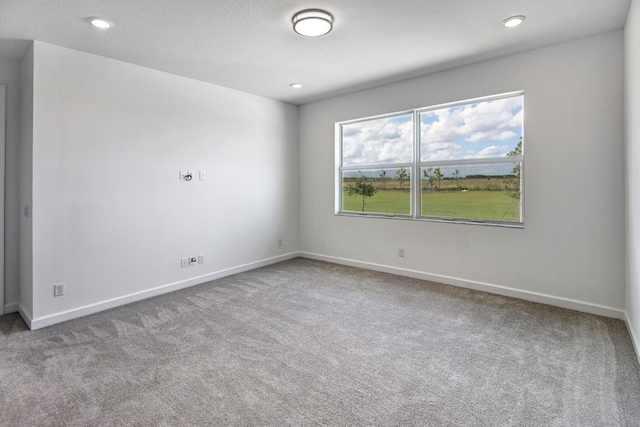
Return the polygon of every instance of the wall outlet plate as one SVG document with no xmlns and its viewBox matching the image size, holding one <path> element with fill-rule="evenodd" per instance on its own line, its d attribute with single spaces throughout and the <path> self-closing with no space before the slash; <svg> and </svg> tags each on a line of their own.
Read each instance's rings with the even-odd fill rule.
<svg viewBox="0 0 640 427">
<path fill-rule="evenodd" d="M 64 294 L 64 284 L 62 283 L 60 284 L 54 284 L 54 297 L 63 296 Z"/>
<path fill-rule="evenodd" d="M 183 268 L 188 266 L 189 258 L 187 257 L 183 257 L 185 258 L 181 258 L 181 267 Z"/>
</svg>

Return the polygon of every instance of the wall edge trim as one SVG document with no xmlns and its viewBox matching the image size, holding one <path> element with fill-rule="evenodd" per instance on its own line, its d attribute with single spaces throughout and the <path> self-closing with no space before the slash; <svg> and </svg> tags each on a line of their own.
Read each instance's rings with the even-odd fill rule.
<svg viewBox="0 0 640 427">
<path fill-rule="evenodd" d="M 640 340 L 633 327 L 633 323 L 631 321 L 628 313 L 625 309 L 624 315 L 625 313 L 625 321 L 627 328 L 629 334 L 631 339 L 633 349 L 634 349 L 637 360 L 640 365 Z"/>
<path fill-rule="evenodd" d="M 17 311 L 29 328 L 30 330 L 32 327 L 32 322 L 33 324 L 32 316 L 22 305 L 18 303 L 17 306 Z"/>
</svg>

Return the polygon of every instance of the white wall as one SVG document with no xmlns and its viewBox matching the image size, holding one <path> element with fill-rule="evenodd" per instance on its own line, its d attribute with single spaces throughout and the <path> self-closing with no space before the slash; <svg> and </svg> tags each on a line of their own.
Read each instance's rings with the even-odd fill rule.
<svg viewBox="0 0 640 427">
<path fill-rule="evenodd" d="M 307 256 L 427 278 L 619 317 L 623 316 L 624 300 L 623 48 L 623 32 L 616 31 L 557 45 L 305 105 L 300 108 L 300 209 L 301 249 Z M 518 229 L 473 225 L 334 216 L 335 155 L 334 150 L 334 122 L 516 90 L 525 90 L 526 229 Z M 405 247 L 406 258 L 397 258 L 397 247 Z"/>
<path fill-rule="evenodd" d="M 200 282 L 237 271 L 287 258 L 298 250 L 297 173 L 297 110 L 296 106 L 149 69 L 35 41 L 33 119 L 33 306 L 31 326 L 35 328 L 123 303 Z M 180 258 L 205 253 L 206 264 L 180 268 Z M 197 172 L 191 183 L 177 179 L 181 168 Z M 53 298 L 53 284 L 64 283 L 67 291 L 63 297 Z M 196 177 L 199 170 L 207 171 L 204 182 Z M 281 248 L 276 244 L 279 238 L 285 241 Z"/>
<path fill-rule="evenodd" d="M 20 90 L 20 62 L 9 58 L 0 58 L 0 84 L 6 85 L 6 130 L 5 149 L 2 155 L 9 161 L 1 163 L 5 169 L 2 175 L 5 181 L 4 189 L 5 193 L 4 198 L 5 202 L 4 211 L 5 220 L 4 231 L 5 238 L 4 251 L 7 260 L 4 271 L 4 301 L 8 311 L 15 311 L 18 301 L 19 294 L 18 277 L 18 228 L 8 224 L 16 224 L 18 220 L 18 176 L 19 122 Z"/>
<path fill-rule="evenodd" d="M 633 336 L 636 347 L 636 353 L 640 358 L 640 292 L 640 149 L 640 0 L 633 0 L 625 27 L 625 100 L 626 160 L 626 238 L 627 259 L 626 306 L 629 326 Z"/>
</svg>

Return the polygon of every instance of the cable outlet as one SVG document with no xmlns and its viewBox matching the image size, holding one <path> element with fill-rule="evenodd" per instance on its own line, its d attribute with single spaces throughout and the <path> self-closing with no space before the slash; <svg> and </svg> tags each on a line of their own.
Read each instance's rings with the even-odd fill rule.
<svg viewBox="0 0 640 427">
<path fill-rule="evenodd" d="M 64 296 L 64 284 L 62 283 L 60 284 L 54 284 L 54 297 Z"/>
<path fill-rule="evenodd" d="M 179 171 L 179 179 L 181 180 L 190 181 L 193 179 L 193 175 L 191 171 L 185 170 L 187 171 L 181 171 L 183 170 Z"/>
<path fill-rule="evenodd" d="M 405 249 L 401 247 L 402 248 L 398 248 L 398 256 L 400 257 L 404 257 L 405 255 Z"/>
<path fill-rule="evenodd" d="M 181 258 L 181 267 L 183 268 L 188 266 L 189 258 L 185 257 L 183 258 Z"/>
</svg>

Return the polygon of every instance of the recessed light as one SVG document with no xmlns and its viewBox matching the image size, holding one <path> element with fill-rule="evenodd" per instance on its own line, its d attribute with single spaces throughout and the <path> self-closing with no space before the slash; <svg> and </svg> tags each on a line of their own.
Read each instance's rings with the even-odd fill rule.
<svg viewBox="0 0 640 427">
<path fill-rule="evenodd" d="M 506 19 L 502 21 L 502 24 L 506 27 L 510 28 L 515 27 L 523 23 L 526 18 L 525 16 L 521 15 L 516 15 L 518 16 L 513 16 Z"/>
<path fill-rule="evenodd" d="M 303 87 L 304 86 L 300 83 L 293 83 L 289 85 L 294 89 L 299 89 Z"/>
<path fill-rule="evenodd" d="M 106 19 L 98 17 L 92 17 L 88 18 L 88 20 L 91 24 L 98 28 L 103 29 L 108 29 L 114 26 L 113 22 L 110 21 Z"/>
<path fill-rule="evenodd" d="M 325 11 L 317 9 L 310 9 L 297 12 L 292 19 L 294 31 L 299 34 L 304 36 L 313 37 L 321 36 L 327 34 L 332 30 L 333 16 L 329 13 Z"/>
</svg>

